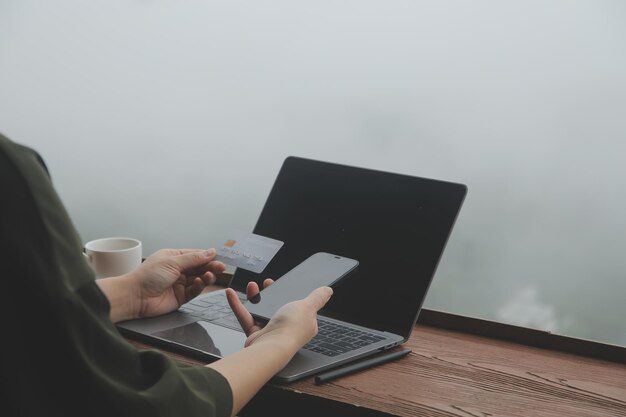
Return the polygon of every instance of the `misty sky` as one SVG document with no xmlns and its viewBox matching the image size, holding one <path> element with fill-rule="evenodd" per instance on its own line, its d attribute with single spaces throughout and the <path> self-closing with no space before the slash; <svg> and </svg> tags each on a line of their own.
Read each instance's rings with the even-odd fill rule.
<svg viewBox="0 0 626 417">
<path fill-rule="evenodd" d="M 470 191 L 427 298 L 426 307 L 553 331 L 573 336 L 626 345 L 626 243 L 626 37 L 626 5 L 621 1 L 288 1 L 61 0 L 57 1 L 1 0 L 0 5 L 0 132 L 38 150 L 48 163 L 54 181 L 84 241 L 106 236 L 131 236 L 143 240 L 146 255 L 160 247 L 206 247 L 220 244 L 234 230 L 252 230 L 284 157 L 293 155 L 465 183 Z"/>
</svg>

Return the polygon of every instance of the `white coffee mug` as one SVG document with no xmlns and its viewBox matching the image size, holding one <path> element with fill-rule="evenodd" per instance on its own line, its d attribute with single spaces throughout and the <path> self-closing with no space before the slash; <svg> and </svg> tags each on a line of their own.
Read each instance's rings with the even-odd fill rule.
<svg viewBox="0 0 626 417">
<path fill-rule="evenodd" d="M 132 271 L 140 265 L 142 260 L 142 245 L 140 241 L 132 238 L 123 238 L 113 237 L 111 238 L 104 238 L 91 241 L 85 244 L 85 255 L 89 263 L 95 272 L 96 278 L 102 278 L 122 275 Z"/>
</svg>

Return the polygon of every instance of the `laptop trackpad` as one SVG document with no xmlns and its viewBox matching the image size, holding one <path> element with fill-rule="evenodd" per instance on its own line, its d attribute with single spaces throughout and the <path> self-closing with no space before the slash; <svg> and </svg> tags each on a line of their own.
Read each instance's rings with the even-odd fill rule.
<svg viewBox="0 0 626 417">
<path fill-rule="evenodd" d="M 223 357 L 243 349 L 246 338 L 245 333 L 212 324 L 206 321 L 198 321 L 196 322 L 154 333 L 154 336 L 205 352 L 216 356 Z"/>
</svg>

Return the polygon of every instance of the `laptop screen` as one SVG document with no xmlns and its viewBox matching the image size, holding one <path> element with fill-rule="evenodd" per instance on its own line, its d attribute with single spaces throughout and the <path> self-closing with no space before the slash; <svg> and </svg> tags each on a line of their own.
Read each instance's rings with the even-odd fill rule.
<svg viewBox="0 0 626 417">
<path fill-rule="evenodd" d="M 244 289 L 247 282 L 279 277 L 316 252 L 327 252 L 358 260 L 360 265 L 334 288 L 334 295 L 321 314 L 379 330 L 386 331 L 408 337 L 414 325 L 466 192 L 466 186 L 459 184 L 365 169 L 293 157 L 289 157 L 284 162 L 256 225 L 254 233 L 284 241 L 284 245 L 262 274 L 237 269 L 231 285 L 237 289 Z"/>
</svg>

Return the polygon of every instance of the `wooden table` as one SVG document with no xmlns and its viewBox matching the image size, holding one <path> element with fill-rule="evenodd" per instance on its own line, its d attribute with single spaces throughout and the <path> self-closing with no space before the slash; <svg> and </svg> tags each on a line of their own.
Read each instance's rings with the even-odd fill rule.
<svg viewBox="0 0 626 417">
<path fill-rule="evenodd" d="M 387 415 L 449 417 L 522 416 L 626 416 L 626 348 L 559 336 L 529 329 L 423 309 L 411 338 L 404 346 L 412 349 L 412 353 L 405 358 L 318 386 L 310 378 L 287 385 L 268 384 L 239 415 L 244 416 L 374 416 Z M 186 363 L 201 364 L 198 360 L 166 351 Z M 148 346 L 133 341 L 140 349 Z"/>
</svg>

